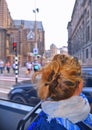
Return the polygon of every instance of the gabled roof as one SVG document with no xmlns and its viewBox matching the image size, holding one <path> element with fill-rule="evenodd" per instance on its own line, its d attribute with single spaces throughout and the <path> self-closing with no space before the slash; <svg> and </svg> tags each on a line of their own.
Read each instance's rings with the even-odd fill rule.
<svg viewBox="0 0 92 130">
<path fill-rule="evenodd" d="M 25 29 L 26 28 L 34 29 L 35 23 L 35 21 L 21 20 L 13 20 L 14 24 L 16 27 L 21 27 L 19 26 L 23 25 Z M 37 21 L 37 29 L 41 30 L 45 30 L 43 28 L 42 22 L 41 21 Z"/>
</svg>

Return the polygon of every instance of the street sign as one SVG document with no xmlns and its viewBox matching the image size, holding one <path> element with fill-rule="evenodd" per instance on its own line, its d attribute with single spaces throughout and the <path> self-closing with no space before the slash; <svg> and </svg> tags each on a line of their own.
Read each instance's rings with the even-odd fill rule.
<svg viewBox="0 0 92 130">
<path fill-rule="evenodd" d="M 38 50 L 39 49 L 35 48 L 34 47 L 33 52 L 34 55 L 38 54 Z"/>
<path fill-rule="evenodd" d="M 31 31 L 30 31 L 27 36 L 27 40 L 35 39 L 34 38 L 34 33 Z"/>
</svg>

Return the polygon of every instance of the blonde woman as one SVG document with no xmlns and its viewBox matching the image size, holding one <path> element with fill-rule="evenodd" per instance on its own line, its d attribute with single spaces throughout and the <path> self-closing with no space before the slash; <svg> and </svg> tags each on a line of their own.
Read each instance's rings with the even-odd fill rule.
<svg viewBox="0 0 92 130">
<path fill-rule="evenodd" d="M 42 111 L 39 115 L 38 119 L 30 126 L 28 130 L 73 130 L 91 130 L 92 128 L 92 116 L 90 113 L 90 107 L 87 98 L 80 92 L 82 92 L 83 82 L 80 63 L 77 58 L 76 58 L 66 55 L 56 54 L 58 55 L 55 55 L 51 62 L 34 75 L 33 79 L 35 79 L 39 74 L 40 78 L 37 84 L 38 88 L 37 86 L 38 95 L 41 99 L 42 101 L 41 108 L 42 106 Z"/>
</svg>

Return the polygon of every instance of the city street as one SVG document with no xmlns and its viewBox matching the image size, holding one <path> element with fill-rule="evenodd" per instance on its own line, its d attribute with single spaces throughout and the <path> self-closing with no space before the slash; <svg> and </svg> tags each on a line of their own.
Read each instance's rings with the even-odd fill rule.
<svg viewBox="0 0 92 130">
<path fill-rule="evenodd" d="M 11 69 L 11 72 L 8 74 L 5 70 L 3 74 L 0 74 L 0 98 L 6 99 L 7 97 L 7 95 L 10 90 L 12 86 L 12 85 L 16 84 L 16 80 L 15 75 L 12 71 Z M 18 82 L 20 82 L 24 80 L 31 80 L 32 72 L 30 75 L 26 75 L 25 71 L 26 73 L 26 69 L 27 68 L 23 67 L 21 69 L 20 67 L 18 78 Z"/>
</svg>

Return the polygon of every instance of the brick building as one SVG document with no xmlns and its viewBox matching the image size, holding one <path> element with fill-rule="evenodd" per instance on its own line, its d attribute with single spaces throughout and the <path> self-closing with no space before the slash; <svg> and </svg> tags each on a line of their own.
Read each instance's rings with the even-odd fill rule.
<svg viewBox="0 0 92 130">
<path fill-rule="evenodd" d="M 13 42 L 16 42 L 17 44 L 17 49 L 18 55 L 20 62 L 22 65 L 28 60 L 32 60 L 33 56 L 34 55 L 31 55 L 35 46 L 35 42 L 37 42 L 38 54 L 42 56 L 45 50 L 45 39 L 44 41 L 45 34 L 43 26 L 41 21 L 36 21 L 20 20 L 13 20 L 11 17 L 6 0 L 0 0 L 0 59 L 6 60 L 7 59 L 13 62 L 13 59 L 15 55 L 15 52 L 13 50 L 13 45 L 12 47 Z M 36 25 L 36 34 L 35 33 L 35 23 Z M 30 38 L 27 38 L 29 34 L 30 34 Z M 35 39 L 35 34 L 36 36 L 36 38 Z"/>
<path fill-rule="evenodd" d="M 78 60 L 79 58 L 83 66 L 87 66 L 92 67 L 92 0 L 76 0 L 75 3 L 72 14 L 71 20 L 68 24 L 68 28 L 67 26 L 68 32 L 68 50 L 69 54 L 74 56 L 78 57 Z"/>
</svg>

